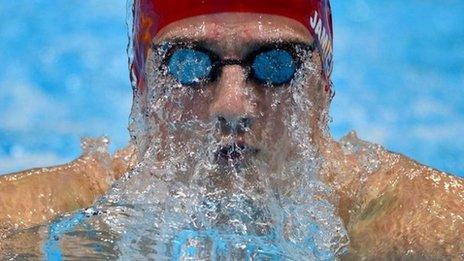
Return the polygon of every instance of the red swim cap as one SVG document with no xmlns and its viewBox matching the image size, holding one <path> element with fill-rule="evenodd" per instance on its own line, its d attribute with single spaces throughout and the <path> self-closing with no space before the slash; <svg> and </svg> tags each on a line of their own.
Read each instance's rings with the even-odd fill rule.
<svg viewBox="0 0 464 261">
<path fill-rule="evenodd" d="M 134 0 L 133 12 L 134 18 L 133 37 L 134 59 L 131 68 L 137 80 L 137 89 L 142 90 L 144 81 L 143 77 L 146 57 L 148 49 L 151 45 L 152 40 L 156 33 L 170 23 L 186 18 L 201 15 L 225 12 L 241 12 L 271 14 L 284 16 L 298 21 L 308 28 L 310 32 L 316 40 L 317 46 L 321 54 L 324 72 L 324 76 L 328 84 L 326 90 L 328 91 L 330 87 L 330 77 L 332 69 L 332 43 L 333 35 L 331 11 L 329 0 Z"/>
</svg>

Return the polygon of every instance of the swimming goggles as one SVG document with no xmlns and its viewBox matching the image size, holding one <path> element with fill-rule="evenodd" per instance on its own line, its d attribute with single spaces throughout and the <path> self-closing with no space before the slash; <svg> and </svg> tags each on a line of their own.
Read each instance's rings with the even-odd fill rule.
<svg viewBox="0 0 464 261">
<path fill-rule="evenodd" d="M 301 43 L 276 43 L 261 45 L 248 55 L 243 60 L 229 59 L 222 59 L 216 54 L 200 45 L 188 43 L 174 43 L 168 50 L 162 64 L 167 70 L 177 81 L 183 85 L 195 87 L 217 80 L 224 66 L 239 65 L 244 68 L 248 79 L 260 85 L 273 87 L 288 84 L 295 76 L 295 74 L 302 62 L 299 53 L 301 50 L 314 51 L 315 46 Z"/>
</svg>

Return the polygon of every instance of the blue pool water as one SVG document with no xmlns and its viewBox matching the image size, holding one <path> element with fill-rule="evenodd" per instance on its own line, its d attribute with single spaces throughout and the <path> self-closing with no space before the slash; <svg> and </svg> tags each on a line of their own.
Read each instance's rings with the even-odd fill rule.
<svg viewBox="0 0 464 261">
<path fill-rule="evenodd" d="M 131 91 L 128 79 L 126 56 L 125 0 L 52 1 L 48 0 L 0 0 L 0 46 L 2 61 L 0 73 L 0 174 L 32 167 L 63 163 L 80 155 L 79 140 L 82 136 L 106 135 L 112 139 L 112 149 L 123 146 L 128 140 L 127 124 L 131 100 Z M 334 81 L 337 94 L 333 102 L 331 113 L 333 117 L 332 132 L 337 139 L 353 128 L 361 138 L 384 144 L 388 149 L 406 154 L 424 163 L 464 177 L 464 140 L 461 135 L 464 130 L 464 2 L 460 0 L 431 1 L 417 0 L 404 1 L 372 0 L 338 0 L 332 2 L 335 21 L 335 60 Z"/>
<path fill-rule="evenodd" d="M 248 254 L 245 260 L 286 260 L 284 254 L 286 252 L 271 244 L 266 244 L 267 240 L 272 241 L 272 235 L 268 240 L 266 237 L 250 236 L 246 238 L 242 236 L 224 234 L 217 230 L 211 229 L 206 231 L 188 230 L 184 230 L 179 233 L 173 241 L 172 250 L 173 256 L 168 260 L 196 260 L 195 257 L 201 249 L 197 246 L 190 246 L 186 248 L 188 241 L 194 238 L 209 238 L 213 243 L 212 250 L 213 254 L 211 260 L 223 260 L 218 258 L 222 256 L 227 256 L 232 251 L 228 245 L 232 241 L 236 238 L 241 241 L 249 241 L 246 251 Z M 83 213 L 77 213 L 70 216 L 54 222 L 48 226 L 48 236 L 42 246 L 42 252 L 44 260 L 48 260 L 52 261 L 63 260 L 64 256 L 63 251 L 60 245 L 60 238 L 70 232 L 90 218 Z M 309 238 L 306 242 L 310 250 L 318 256 L 319 260 L 333 260 L 331 253 L 319 252 L 313 239 Z M 93 248 L 97 253 L 102 252 L 98 243 L 94 243 Z M 317 233 L 319 230 L 315 224 L 310 229 L 312 233 Z M 256 257 L 256 252 L 260 252 L 261 256 Z"/>
</svg>

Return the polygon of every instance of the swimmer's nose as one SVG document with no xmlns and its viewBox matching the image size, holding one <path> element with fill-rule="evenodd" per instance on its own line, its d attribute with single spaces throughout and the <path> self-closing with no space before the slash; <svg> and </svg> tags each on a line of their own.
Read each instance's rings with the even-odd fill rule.
<svg viewBox="0 0 464 261">
<path fill-rule="evenodd" d="M 251 127 L 252 117 L 255 113 L 256 102 L 253 102 L 254 98 L 253 89 L 247 86 L 245 71 L 240 65 L 231 65 L 229 66 L 224 66 L 221 74 L 214 87 L 214 99 L 209 108 L 210 116 L 214 119 L 218 119 L 220 124 L 228 127 L 232 131 L 244 131 Z M 222 129 L 226 130 L 227 128 Z"/>
</svg>

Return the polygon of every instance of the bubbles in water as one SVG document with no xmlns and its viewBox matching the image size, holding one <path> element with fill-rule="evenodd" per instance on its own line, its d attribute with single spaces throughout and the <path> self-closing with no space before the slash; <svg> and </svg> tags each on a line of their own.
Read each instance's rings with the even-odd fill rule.
<svg viewBox="0 0 464 261">
<path fill-rule="evenodd" d="M 203 260 L 270 259 L 306 260 L 311 259 L 332 259 L 345 250 L 347 236 L 333 204 L 337 200 L 329 187 L 320 180 L 319 173 L 323 159 L 311 137 L 316 130 L 312 128 L 313 105 L 305 85 L 312 79 L 318 78 L 310 52 L 299 50 L 299 55 L 304 62 L 289 87 L 266 90 L 265 101 L 270 107 L 253 115 L 253 122 L 258 125 L 248 128 L 245 121 L 209 117 L 206 105 L 211 104 L 214 94 L 213 88 L 194 89 L 181 85 L 166 74 L 166 68 L 153 65 L 160 64 L 166 52 L 164 44 L 149 57 L 148 66 L 156 69 L 147 71 L 147 96 L 136 98 L 131 116 L 132 122 L 130 130 L 139 154 L 139 164 L 113 187 L 108 194 L 95 205 L 93 215 L 80 225 L 60 236 L 59 243 L 65 255 L 78 257 L 85 253 L 97 256 L 117 256 L 123 259 L 149 258 L 160 260 L 171 258 Z M 245 98 L 257 103 L 258 94 L 246 90 Z"/>
</svg>

